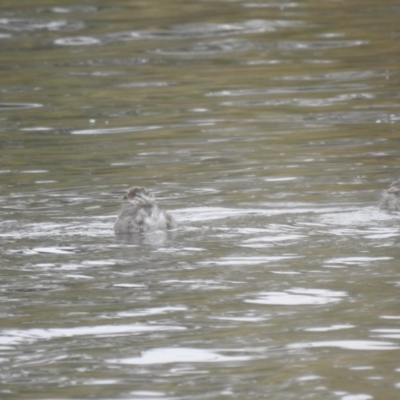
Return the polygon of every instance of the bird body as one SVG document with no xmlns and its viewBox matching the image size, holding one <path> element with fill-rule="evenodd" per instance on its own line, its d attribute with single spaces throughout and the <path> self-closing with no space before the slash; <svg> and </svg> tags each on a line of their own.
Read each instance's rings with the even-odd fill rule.
<svg viewBox="0 0 400 400">
<path fill-rule="evenodd" d="M 129 202 L 123 206 L 114 224 L 114 231 L 117 233 L 126 233 L 143 232 L 155 230 L 164 230 L 176 228 L 176 223 L 174 219 L 170 214 L 163 210 L 159 209 L 156 202 L 153 194 L 147 189 L 143 187 L 131 187 L 123 198 Z"/>
<path fill-rule="evenodd" d="M 379 203 L 379 208 L 382 209 L 393 211 L 400 211 L 400 179 L 398 179 L 392 183 L 388 189 L 382 193 L 381 199 Z"/>
</svg>

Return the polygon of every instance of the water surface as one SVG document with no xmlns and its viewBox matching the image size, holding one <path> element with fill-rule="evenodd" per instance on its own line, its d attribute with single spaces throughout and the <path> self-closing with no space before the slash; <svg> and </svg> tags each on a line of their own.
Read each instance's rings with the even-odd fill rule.
<svg viewBox="0 0 400 400">
<path fill-rule="evenodd" d="M 3 63 L 0 71 L 1 193 L 1 267 L 0 392 L 3 399 L 209 399 L 238 398 L 367 400 L 400 397 L 400 330 L 398 260 L 399 214 L 380 211 L 376 206 L 380 192 L 398 175 L 399 135 L 398 6 L 394 1 L 302 2 L 239 1 L 189 2 L 166 1 L 138 2 L 115 0 L 112 4 L 37 1 L 3 2 L 0 8 L 0 42 Z M 114 236 L 112 226 L 120 206 L 122 193 L 131 185 L 148 186 L 179 222 L 179 230 L 127 237 Z"/>
</svg>

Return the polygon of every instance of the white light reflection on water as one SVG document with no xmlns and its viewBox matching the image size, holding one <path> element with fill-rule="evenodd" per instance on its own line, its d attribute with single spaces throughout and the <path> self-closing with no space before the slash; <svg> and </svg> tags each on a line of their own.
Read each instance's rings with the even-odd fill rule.
<svg viewBox="0 0 400 400">
<path fill-rule="evenodd" d="M 87 129 L 75 130 L 71 131 L 71 134 L 76 135 L 88 135 L 111 134 L 121 133 L 134 132 L 139 132 L 153 130 L 161 129 L 163 126 L 154 125 L 152 126 L 130 126 L 126 127 L 108 128 Z"/>
<path fill-rule="evenodd" d="M 365 394 L 350 394 L 339 392 L 336 394 L 340 396 L 340 400 L 369 400 L 373 399 L 373 397 L 369 395 Z"/>
<path fill-rule="evenodd" d="M 371 263 L 375 261 L 384 261 L 393 259 L 393 257 L 344 257 L 342 258 L 335 258 L 328 260 L 325 261 L 327 265 L 331 264 L 335 264 L 354 265 L 364 265 L 368 263 Z"/>
<path fill-rule="evenodd" d="M 111 363 L 147 365 L 152 364 L 179 363 L 218 362 L 246 361 L 252 357 L 246 356 L 240 356 L 224 355 L 220 354 L 220 351 L 227 351 L 223 350 L 218 351 L 205 349 L 187 348 L 177 347 L 175 348 L 159 348 L 146 351 L 139 357 L 134 357 L 108 360 Z"/>
<path fill-rule="evenodd" d="M 381 338 L 400 339 L 400 329 L 374 329 L 370 331 L 376 335 L 373 335 Z"/>
<path fill-rule="evenodd" d="M 190 218 L 191 221 L 208 221 L 221 219 L 226 218 L 231 218 L 234 216 L 238 216 L 252 214 L 256 214 L 258 210 L 238 209 L 219 207 L 191 207 L 189 208 L 184 208 L 179 210 L 179 215 L 186 219 Z"/>
<path fill-rule="evenodd" d="M 391 342 L 378 341 L 362 340 L 338 340 L 336 341 L 322 341 L 299 343 L 294 343 L 287 346 L 288 348 L 295 349 L 303 349 L 325 347 L 330 347 L 351 350 L 363 350 L 367 351 L 378 350 L 391 350 L 400 349 L 400 346 L 395 343 Z"/>
<path fill-rule="evenodd" d="M 38 108 L 43 107 L 43 104 L 37 103 L 0 103 L 0 111 L 17 110 L 21 110 L 33 108 Z"/>
<path fill-rule="evenodd" d="M 61 338 L 71 338 L 81 336 L 107 337 L 115 335 L 126 335 L 133 334 L 133 335 L 151 332 L 162 331 L 179 331 L 187 329 L 186 328 L 178 326 L 147 324 L 138 324 L 106 325 L 102 325 L 90 327 L 88 326 L 83 326 L 71 328 L 54 328 L 42 329 L 36 328 L 24 330 L 11 329 L 0 331 L 0 345 L 14 345 L 25 342 L 30 343 L 42 340 L 45 340 Z"/>
<path fill-rule="evenodd" d="M 377 208 L 367 207 L 363 207 L 360 209 L 349 210 L 348 212 L 343 212 L 343 210 L 337 210 L 340 212 L 332 212 L 321 215 L 320 220 L 322 223 L 330 225 L 351 227 L 356 226 L 362 226 L 364 225 L 368 227 L 371 226 L 371 221 L 390 221 L 397 217 L 396 216 L 379 210 Z"/>
<path fill-rule="evenodd" d="M 78 236 L 94 237 L 105 236 L 109 237 L 113 235 L 112 222 L 104 222 L 104 220 L 110 219 L 114 220 L 115 216 L 111 217 L 86 217 L 84 221 L 83 220 L 77 221 L 77 217 L 73 222 L 68 222 L 69 218 L 63 218 L 63 221 L 56 222 L 52 223 L 48 222 L 30 223 L 25 223 L 23 229 L 16 223 L 14 227 L 11 222 L 8 229 L 0 233 L 0 237 L 7 238 L 13 238 L 17 239 L 26 238 L 46 238 L 50 236 L 56 237 L 65 236 L 73 237 Z M 42 251 L 58 253 L 64 246 L 51 247 L 41 246 L 37 248 L 32 248 L 24 250 L 19 250 L 29 255 L 32 252 L 40 252 Z M 82 226 L 85 226 L 85 231 L 82 230 Z M 68 248 L 72 251 L 72 246 Z"/>
<path fill-rule="evenodd" d="M 188 308 L 183 306 L 179 307 L 180 306 L 176 306 L 174 307 L 157 307 L 146 309 L 145 309 L 138 311 L 128 311 L 120 312 L 115 315 L 118 319 L 119 318 L 142 316 L 146 316 L 164 314 L 172 312 L 177 312 L 184 311 L 188 310 Z"/>
<path fill-rule="evenodd" d="M 300 256 L 290 255 L 284 255 L 282 256 L 265 256 L 243 257 L 222 257 L 218 260 L 209 261 L 205 261 L 199 262 L 199 264 L 208 265 L 230 266 L 241 265 L 257 265 L 271 262 L 276 261 L 297 258 Z"/>
<path fill-rule="evenodd" d="M 349 324 L 345 324 L 341 325 L 337 324 L 338 325 L 333 325 L 326 327 L 316 327 L 304 329 L 304 331 L 311 332 L 325 332 L 334 331 L 338 330 L 355 328 L 357 326 Z"/>
<path fill-rule="evenodd" d="M 150 391 L 143 390 L 139 391 L 133 391 L 129 394 L 135 397 L 132 397 L 136 400 L 155 400 L 153 399 L 159 400 L 162 396 L 162 400 L 171 400 L 174 398 L 172 397 L 166 397 L 165 393 L 157 391 Z"/>
<path fill-rule="evenodd" d="M 81 46 L 96 45 L 100 45 L 101 41 L 98 39 L 94 37 L 86 37 L 80 36 L 82 37 L 67 37 L 54 40 L 54 44 L 62 46 Z"/>
<path fill-rule="evenodd" d="M 270 305 L 287 305 L 285 306 L 294 305 L 320 305 L 339 302 L 346 296 L 345 292 L 317 289 L 310 289 L 297 288 L 279 292 L 268 292 L 260 293 L 258 298 L 254 299 L 246 299 L 245 302 L 250 303 Z"/>
</svg>

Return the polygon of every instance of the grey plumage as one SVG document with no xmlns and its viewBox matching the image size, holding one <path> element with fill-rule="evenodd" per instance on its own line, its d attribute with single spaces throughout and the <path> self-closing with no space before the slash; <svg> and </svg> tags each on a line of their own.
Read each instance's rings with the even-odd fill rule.
<svg viewBox="0 0 400 400">
<path fill-rule="evenodd" d="M 167 212 L 158 208 L 153 194 L 147 189 L 143 187 L 131 187 L 123 198 L 129 201 L 123 206 L 114 224 L 114 231 L 117 233 L 125 233 L 144 232 L 154 230 L 161 230 L 172 229 L 176 227 L 176 220 Z"/>
<path fill-rule="evenodd" d="M 379 203 L 379 208 L 382 209 L 394 211 L 400 211 L 400 179 L 397 179 L 397 180 L 393 182 L 387 190 L 383 192 Z"/>
</svg>

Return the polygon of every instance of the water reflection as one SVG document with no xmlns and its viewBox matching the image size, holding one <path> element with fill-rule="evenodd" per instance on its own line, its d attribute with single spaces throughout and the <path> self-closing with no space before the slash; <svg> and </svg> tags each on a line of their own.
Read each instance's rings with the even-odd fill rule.
<svg viewBox="0 0 400 400">
<path fill-rule="evenodd" d="M 81 45 L 120 42 L 120 41 L 161 39 L 178 40 L 209 38 L 213 38 L 223 36 L 229 36 L 239 34 L 249 34 L 262 33 L 279 29 L 303 26 L 305 24 L 301 21 L 269 20 L 249 20 L 241 23 L 230 24 L 197 23 L 189 24 L 182 24 L 174 25 L 167 29 L 161 30 L 131 31 L 109 33 L 100 38 L 88 37 L 74 37 L 57 39 L 54 43 L 58 45 Z"/>
<path fill-rule="evenodd" d="M 365 351 L 374 350 L 389 350 L 400 349 L 395 343 L 379 341 L 368 341 L 358 340 L 352 341 L 348 341 L 329 341 L 313 342 L 298 344 L 289 345 L 290 348 L 300 349 L 303 348 L 328 347 L 337 347 L 342 349 L 355 350 L 361 350 Z"/>
<path fill-rule="evenodd" d="M 46 340 L 64 337 L 62 338 L 91 335 L 103 337 L 124 334 L 137 334 L 165 330 L 183 330 L 183 327 L 171 326 L 142 325 L 138 324 L 126 325 L 98 325 L 94 327 L 79 327 L 59 329 L 58 328 L 40 329 L 30 329 L 22 331 L 14 330 L 3 330 L 0 339 L 0 343 L 3 345 L 14 345 L 23 342 L 33 342 L 39 340 Z"/>
<path fill-rule="evenodd" d="M 283 292 L 273 292 L 261 293 L 257 299 L 244 300 L 247 302 L 259 304 L 280 305 L 318 305 L 341 301 L 341 297 L 346 296 L 346 293 L 319 289 L 312 289 L 294 288 Z"/>
<path fill-rule="evenodd" d="M 43 104 L 33 103 L 0 103 L 0 111 L 19 110 L 43 107 Z"/>
<path fill-rule="evenodd" d="M 250 358 L 246 356 L 231 356 L 223 355 L 218 352 L 205 349 L 181 348 L 161 348 L 147 351 L 140 357 L 125 358 L 118 360 L 108 360 L 112 363 L 145 365 L 152 364 L 179 363 L 217 362 L 245 361 Z"/>
<path fill-rule="evenodd" d="M 81 21 L 73 20 L 53 20 L 51 21 L 38 19 L 10 18 L 0 18 L 0 29 L 4 29 L 18 32 L 29 31 L 40 31 L 44 30 L 53 31 L 70 31 L 79 30 L 83 28 L 85 24 Z"/>
<path fill-rule="evenodd" d="M 99 39 L 92 37 L 86 37 L 80 36 L 78 37 L 72 37 L 62 38 L 55 40 L 54 44 L 64 46 L 81 46 L 94 45 L 98 45 L 102 43 Z"/>
</svg>

